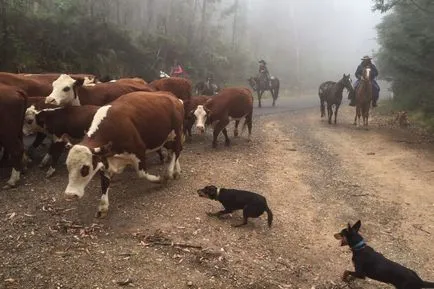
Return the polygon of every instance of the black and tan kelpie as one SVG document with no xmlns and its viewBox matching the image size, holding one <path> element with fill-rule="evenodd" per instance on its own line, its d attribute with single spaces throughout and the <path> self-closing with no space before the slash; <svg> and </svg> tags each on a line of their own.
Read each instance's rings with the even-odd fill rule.
<svg viewBox="0 0 434 289">
<path fill-rule="evenodd" d="M 342 280 L 347 281 L 351 278 L 359 278 L 364 279 L 367 277 L 382 282 L 394 285 L 398 289 L 411 289 L 434 288 L 434 283 L 423 281 L 417 274 L 417 273 L 405 267 L 386 258 L 365 243 L 362 236 L 358 232 L 362 222 L 359 219 L 352 227 L 350 224 L 344 229 L 334 235 L 336 239 L 341 240 L 341 246 L 348 245 L 351 249 L 353 254 L 352 258 L 355 268 L 355 272 L 345 270 Z"/>
<path fill-rule="evenodd" d="M 218 201 L 223 205 L 224 209 L 215 213 L 208 213 L 209 216 L 215 216 L 219 217 L 225 214 L 229 214 L 236 210 L 243 210 L 243 222 L 232 226 L 237 227 L 246 225 L 248 218 L 257 218 L 267 211 L 268 219 L 268 226 L 271 227 L 273 219 L 273 215 L 267 204 L 266 198 L 259 194 L 243 190 L 219 188 L 211 185 L 198 190 L 197 192 L 200 197 L 207 198 Z"/>
</svg>

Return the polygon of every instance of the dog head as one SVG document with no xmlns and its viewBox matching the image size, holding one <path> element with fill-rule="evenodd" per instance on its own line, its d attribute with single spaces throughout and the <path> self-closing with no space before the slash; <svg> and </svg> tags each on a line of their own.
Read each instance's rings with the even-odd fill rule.
<svg viewBox="0 0 434 289">
<path fill-rule="evenodd" d="M 362 241 L 363 241 L 363 238 L 358 232 L 361 226 L 361 222 L 359 219 L 352 227 L 349 222 L 346 228 L 342 229 L 339 233 L 334 234 L 334 236 L 337 240 L 341 240 L 341 246 L 343 246 L 347 245 L 352 248 L 358 244 Z"/>
<path fill-rule="evenodd" d="M 212 199 L 214 200 L 217 199 L 218 195 L 218 188 L 212 185 L 208 186 L 205 186 L 204 188 L 197 190 L 197 192 L 200 197 Z"/>
</svg>

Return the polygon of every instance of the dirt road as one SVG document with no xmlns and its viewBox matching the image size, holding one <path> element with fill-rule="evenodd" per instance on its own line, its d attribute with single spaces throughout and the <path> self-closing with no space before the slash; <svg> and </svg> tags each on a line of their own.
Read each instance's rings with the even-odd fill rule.
<svg viewBox="0 0 434 289">
<path fill-rule="evenodd" d="M 182 178 L 165 186 L 151 185 L 140 179 L 131 170 L 117 177 L 111 190 L 109 216 L 102 220 L 93 218 L 99 197 L 99 181 L 94 179 L 81 202 L 66 202 L 62 195 L 67 182 L 66 169 L 62 168 L 52 179 L 44 180 L 44 172 L 35 167 L 28 171 L 19 189 L 0 192 L 0 283 L 0 288 L 118 288 L 129 283 L 136 288 L 313 288 L 345 288 L 340 279 L 344 269 L 352 269 L 351 255 L 347 248 L 341 248 L 332 235 L 350 221 L 362 220 L 362 232 L 368 243 L 388 257 L 414 269 L 425 279 L 434 280 L 434 248 L 432 244 L 434 233 L 434 162 L 433 147 L 425 137 L 412 132 L 387 126 L 382 118 L 374 115 L 369 132 L 350 125 L 354 112 L 344 104 L 336 126 L 330 126 L 319 118 L 317 98 L 281 100 L 277 109 L 267 108 L 255 111 L 253 141 L 249 143 L 244 136 L 234 140 L 231 148 L 225 148 L 222 140 L 217 150 L 211 149 L 211 137 L 194 136 L 192 143 L 186 144 L 181 161 L 183 172 Z M 229 226 L 242 220 L 239 212 L 221 220 L 207 216 L 206 212 L 219 210 L 221 204 L 199 198 L 195 191 L 206 184 L 257 191 L 266 196 L 275 216 L 273 228 L 267 229 L 265 215 L 242 228 Z M 356 281 L 350 288 L 389 288 L 373 281 Z M 185 247 L 170 246 L 171 242 L 180 243 Z M 155 164 L 153 171 L 161 170 L 161 166 Z M 202 249 L 186 247 L 200 245 Z"/>
</svg>

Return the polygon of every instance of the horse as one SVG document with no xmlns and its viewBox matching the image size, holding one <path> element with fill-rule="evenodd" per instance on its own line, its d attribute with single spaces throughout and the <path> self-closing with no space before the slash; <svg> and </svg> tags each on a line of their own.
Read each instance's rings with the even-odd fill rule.
<svg viewBox="0 0 434 289">
<path fill-rule="evenodd" d="M 271 77 L 270 80 L 270 84 L 267 83 L 267 78 L 265 77 L 249 77 L 248 81 L 253 90 L 257 92 L 258 94 L 258 107 L 261 107 L 261 100 L 263 93 L 267 90 L 271 92 L 273 100 L 272 106 L 274 107 L 279 94 L 280 84 L 280 83 L 279 79 L 275 77 Z"/>
<path fill-rule="evenodd" d="M 319 88 L 319 94 L 321 105 L 321 117 L 325 116 L 325 102 L 327 103 L 328 123 L 331 124 L 333 113 L 333 106 L 335 106 L 335 110 L 334 115 L 335 115 L 334 122 L 335 125 L 337 121 L 337 115 L 340 105 L 342 101 L 342 97 L 343 89 L 346 88 L 349 92 L 353 91 L 353 87 L 351 83 L 350 75 L 343 74 L 343 76 L 338 82 L 328 81 L 321 84 Z"/>
<path fill-rule="evenodd" d="M 373 94 L 372 90 L 371 69 L 370 67 L 365 67 L 363 70 L 362 76 L 356 92 L 356 113 L 354 121 L 354 125 L 357 125 L 357 119 L 360 126 L 361 117 L 363 117 L 363 126 L 367 127 L 368 125 L 369 111 L 372 99 Z"/>
<path fill-rule="evenodd" d="M 216 94 L 220 91 L 220 87 L 216 84 L 211 82 L 209 78 L 207 81 L 203 81 L 199 82 L 195 85 L 195 91 L 196 95 L 203 95 L 212 96 Z"/>
<path fill-rule="evenodd" d="M 325 116 L 325 95 L 329 88 L 335 84 L 337 83 L 333 81 L 325 81 L 327 82 L 323 82 L 319 87 L 318 96 L 319 94 L 320 102 L 320 106 L 321 118 Z"/>
</svg>

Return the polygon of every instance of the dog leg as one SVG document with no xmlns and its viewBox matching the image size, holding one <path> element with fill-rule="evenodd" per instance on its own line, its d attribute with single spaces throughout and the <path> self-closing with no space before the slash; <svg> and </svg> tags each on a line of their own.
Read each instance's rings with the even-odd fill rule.
<svg viewBox="0 0 434 289">
<path fill-rule="evenodd" d="M 232 227 L 239 227 L 243 226 L 247 224 L 247 217 L 244 217 L 243 220 L 243 222 L 239 224 L 232 224 Z"/>
<path fill-rule="evenodd" d="M 208 216 L 212 216 L 221 217 L 223 215 L 228 214 L 234 212 L 231 210 L 224 209 L 224 210 L 219 211 L 215 213 L 208 212 L 207 214 Z"/>
<path fill-rule="evenodd" d="M 357 272 L 354 272 L 346 270 L 343 275 L 342 278 L 343 281 L 348 283 L 352 281 L 357 278 L 361 279 L 365 279 L 366 276 L 362 273 L 355 271 Z"/>
</svg>

